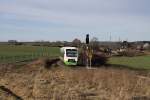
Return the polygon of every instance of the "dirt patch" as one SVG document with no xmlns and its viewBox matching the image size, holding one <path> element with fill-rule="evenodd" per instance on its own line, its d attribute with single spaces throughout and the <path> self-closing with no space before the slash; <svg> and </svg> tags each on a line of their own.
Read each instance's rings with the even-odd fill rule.
<svg viewBox="0 0 150 100">
<path fill-rule="evenodd" d="M 41 66 L 48 69 L 49 68 L 56 66 L 58 66 L 58 62 L 61 60 L 58 58 L 50 58 L 52 59 L 48 58 L 41 58 L 39 59 L 34 61 L 28 64 L 28 66 L 36 66 L 34 67 L 39 66 Z"/>
</svg>

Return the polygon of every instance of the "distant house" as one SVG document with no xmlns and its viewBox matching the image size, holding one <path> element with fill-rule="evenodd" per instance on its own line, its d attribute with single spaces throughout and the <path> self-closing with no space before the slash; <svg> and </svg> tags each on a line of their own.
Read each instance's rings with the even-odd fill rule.
<svg viewBox="0 0 150 100">
<path fill-rule="evenodd" d="M 8 43 L 17 43 L 17 40 L 8 40 Z"/>
<path fill-rule="evenodd" d="M 149 49 L 150 47 L 150 43 L 148 42 L 144 42 L 146 41 L 142 42 L 137 42 L 136 45 L 137 46 L 136 49 L 139 50 L 144 49 L 142 50 Z"/>
<path fill-rule="evenodd" d="M 150 44 L 148 43 L 146 43 L 143 45 L 143 49 L 149 49 L 150 48 Z"/>
<path fill-rule="evenodd" d="M 15 45 L 22 45 L 24 43 L 19 42 L 16 40 L 8 40 L 8 44 Z"/>
</svg>

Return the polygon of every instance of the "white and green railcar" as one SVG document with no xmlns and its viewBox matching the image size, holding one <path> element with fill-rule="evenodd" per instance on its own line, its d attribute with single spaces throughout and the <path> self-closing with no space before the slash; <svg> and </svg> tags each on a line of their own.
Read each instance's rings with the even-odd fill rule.
<svg viewBox="0 0 150 100">
<path fill-rule="evenodd" d="M 59 50 L 61 50 L 62 56 L 61 57 L 63 61 L 66 65 L 77 65 L 78 61 L 78 48 L 74 47 L 63 47 Z"/>
</svg>

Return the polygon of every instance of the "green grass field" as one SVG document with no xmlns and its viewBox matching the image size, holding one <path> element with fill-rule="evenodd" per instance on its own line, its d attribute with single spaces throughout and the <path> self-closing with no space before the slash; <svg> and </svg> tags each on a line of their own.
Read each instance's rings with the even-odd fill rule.
<svg viewBox="0 0 150 100">
<path fill-rule="evenodd" d="M 6 45 L 0 45 L 0 63 L 7 63 L 19 61 L 29 60 L 45 56 L 49 57 L 53 57 L 61 55 L 60 54 L 60 52 L 58 47 L 50 47 L 34 46 L 23 46 L 25 45 L 20 46 Z"/>
<path fill-rule="evenodd" d="M 144 56 L 132 57 L 112 57 L 110 58 L 108 63 L 115 65 L 127 66 L 127 67 L 135 69 L 150 69 L 150 55 L 146 55 L 148 56 Z"/>
<path fill-rule="evenodd" d="M 56 57 L 60 56 L 60 51 L 58 47 L 50 47 L 34 46 L 27 46 L 23 45 L 21 46 L 5 45 L 0 45 L 0 63 L 11 63 L 27 60 L 31 61 L 29 60 L 35 59 L 41 57 Z M 111 57 L 108 62 L 110 64 L 114 65 L 118 65 L 131 68 L 140 69 L 150 69 L 150 54 L 149 56 L 145 56 L 131 57 Z"/>
</svg>

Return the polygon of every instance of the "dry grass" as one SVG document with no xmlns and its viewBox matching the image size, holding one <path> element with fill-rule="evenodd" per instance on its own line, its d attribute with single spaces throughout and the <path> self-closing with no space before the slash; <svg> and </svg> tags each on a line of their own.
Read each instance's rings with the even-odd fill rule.
<svg viewBox="0 0 150 100">
<path fill-rule="evenodd" d="M 25 100 L 136 100 L 136 98 L 144 98 L 148 100 L 150 99 L 150 72 L 138 71 L 133 71 L 126 69 L 122 69 L 106 68 L 104 67 L 96 69 L 89 70 L 84 68 L 66 68 L 60 67 L 48 69 L 45 69 L 42 65 L 37 63 L 33 63 L 14 70 L 15 66 L 10 66 L 6 68 L 6 66 L 0 68 L 0 85 L 6 87 L 14 93 L 19 96 Z M 5 93 L 4 93 L 0 91 L 0 98 L 4 98 L 7 100 L 11 100 L 11 99 L 9 99 L 10 96 L 6 97 Z M 15 100 L 13 96 L 12 99 Z"/>
</svg>

